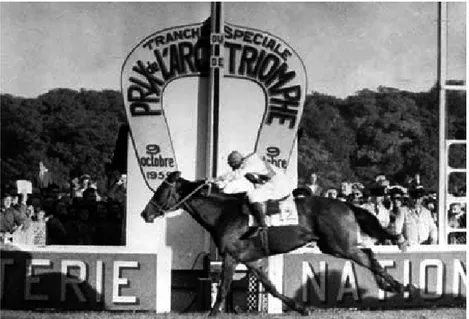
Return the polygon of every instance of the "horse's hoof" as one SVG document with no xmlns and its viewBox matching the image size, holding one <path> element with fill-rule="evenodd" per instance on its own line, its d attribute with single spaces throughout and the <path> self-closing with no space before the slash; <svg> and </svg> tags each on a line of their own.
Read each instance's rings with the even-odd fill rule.
<svg viewBox="0 0 469 319">
<path fill-rule="evenodd" d="M 412 284 L 407 284 L 406 287 L 405 291 L 409 292 L 409 293 L 411 296 L 414 295 L 417 290 L 417 287 Z"/>
<path fill-rule="evenodd" d="M 213 310 L 209 312 L 209 317 L 214 317 L 218 315 L 220 313 L 217 311 L 213 311 Z"/>
<path fill-rule="evenodd" d="M 209 317 L 213 317 L 218 315 L 221 311 L 219 309 L 213 308 L 209 313 Z"/>
<path fill-rule="evenodd" d="M 308 316 L 312 315 L 313 310 L 307 307 L 303 308 L 300 312 L 302 316 Z"/>
</svg>

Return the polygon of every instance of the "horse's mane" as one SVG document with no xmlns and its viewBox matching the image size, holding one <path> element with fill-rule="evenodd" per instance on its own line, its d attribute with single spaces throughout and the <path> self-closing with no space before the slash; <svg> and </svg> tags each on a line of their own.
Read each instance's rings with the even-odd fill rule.
<svg viewBox="0 0 469 319">
<path fill-rule="evenodd" d="M 219 198 L 225 200 L 230 199 L 243 200 L 246 195 L 246 192 L 229 194 L 223 193 L 221 189 L 214 183 L 210 183 L 210 193 L 203 194 L 201 191 L 206 192 L 208 188 L 203 188 L 198 192 L 193 195 L 198 195 L 206 197 L 211 196 L 209 197 Z M 206 183 L 206 180 L 189 181 L 182 178 L 180 178 L 185 193 L 189 193 L 195 190 L 200 186 Z"/>
<path fill-rule="evenodd" d="M 211 196 L 219 197 L 225 199 L 230 199 L 243 200 L 245 197 L 247 192 L 235 193 L 230 194 L 224 193 L 215 185 L 215 187 L 214 189 L 212 185 L 211 195 L 210 193 Z"/>
</svg>

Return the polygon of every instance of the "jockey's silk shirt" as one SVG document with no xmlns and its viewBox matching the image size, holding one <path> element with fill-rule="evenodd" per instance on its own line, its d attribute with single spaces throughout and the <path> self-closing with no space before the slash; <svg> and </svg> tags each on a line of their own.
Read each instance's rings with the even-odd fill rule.
<svg viewBox="0 0 469 319">
<path fill-rule="evenodd" d="M 276 167 L 264 161 L 256 153 L 252 153 L 244 158 L 240 167 L 232 171 L 217 178 L 216 184 L 226 193 L 246 192 L 250 202 L 263 202 L 271 199 L 275 200 L 280 199 L 289 195 L 291 191 L 285 173 Z M 262 184 L 256 184 L 255 187 L 244 177 L 247 173 L 258 175 L 273 175 L 269 180 Z M 232 186 L 236 184 L 236 188 Z"/>
</svg>

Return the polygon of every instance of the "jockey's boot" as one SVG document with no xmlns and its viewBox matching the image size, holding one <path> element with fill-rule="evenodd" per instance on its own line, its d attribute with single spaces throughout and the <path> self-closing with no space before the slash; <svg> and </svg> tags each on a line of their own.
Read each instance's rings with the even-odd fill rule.
<svg viewBox="0 0 469 319">
<path fill-rule="evenodd" d="M 264 251 L 267 255 L 269 252 L 268 245 L 267 226 L 265 221 L 266 205 L 267 204 L 258 202 L 251 204 L 251 212 L 257 223 L 257 225 L 253 231 L 247 238 L 254 238 L 259 234 L 260 236 L 261 244 Z"/>
</svg>

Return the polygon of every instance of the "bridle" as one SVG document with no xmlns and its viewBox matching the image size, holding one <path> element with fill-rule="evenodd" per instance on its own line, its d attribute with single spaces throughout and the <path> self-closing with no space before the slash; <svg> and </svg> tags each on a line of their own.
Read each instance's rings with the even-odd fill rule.
<svg viewBox="0 0 469 319">
<path fill-rule="evenodd" d="M 208 186 L 208 195 L 211 193 L 212 183 L 210 180 L 206 180 L 205 182 L 197 187 L 191 192 L 187 195 L 181 199 L 175 204 L 168 208 L 167 205 L 162 206 L 158 204 L 152 200 L 150 200 L 149 204 L 150 204 L 156 208 L 161 214 L 162 215 L 166 214 L 168 212 L 176 210 L 180 206 L 184 205 L 186 201 L 190 199 L 193 195 L 200 191 L 200 190 L 206 186 Z M 169 193 L 168 191 L 167 202 L 168 202 L 170 198 L 173 198 L 176 193 L 175 190 L 176 182 L 172 183 L 169 182 L 165 180 L 162 182 L 166 184 L 171 187 Z"/>
</svg>

